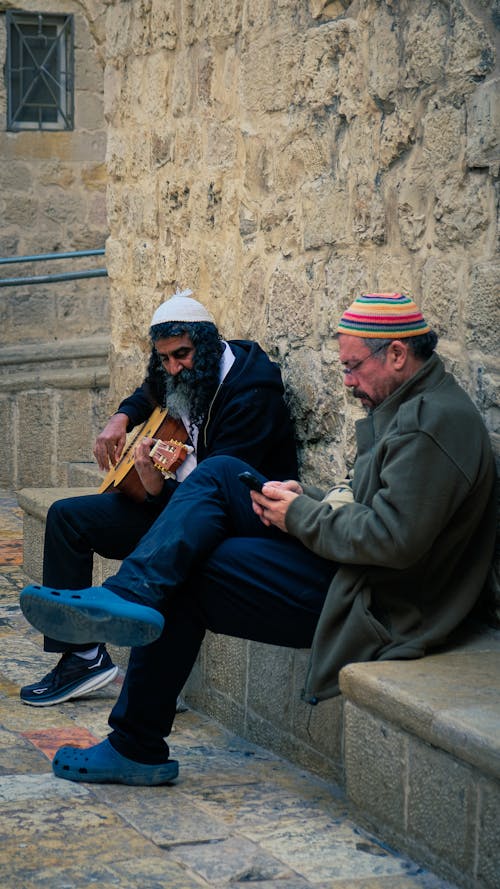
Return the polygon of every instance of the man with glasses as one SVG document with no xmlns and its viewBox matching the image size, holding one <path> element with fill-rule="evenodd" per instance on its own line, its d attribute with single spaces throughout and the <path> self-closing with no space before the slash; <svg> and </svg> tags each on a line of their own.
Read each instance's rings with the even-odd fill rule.
<svg viewBox="0 0 500 889">
<path fill-rule="evenodd" d="M 434 352 L 437 339 L 412 299 L 398 292 L 357 297 L 338 324 L 339 355 L 347 388 L 367 408 L 367 416 L 356 423 L 357 455 L 352 482 L 324 491 L 293 481 L 265 481 L 262 491 L 249 493 L 237 479 L 250 466 L 232 457 L 216 457 L 201 464 L 183 484 L 182 495 L 176 493 L 153 528 L 103 587 L 78 592 L 33 586 L 21 593 L 21 606 L 29 621 L 47 633 L 63 632 L 79 642 L 91 637 L 134 646 L 122 690 L 110 717 L 111 735 L 101 743 L 86 750 L 64 747 L 56 753 L 52 766 L 56 775 L 69 780 L 153 785 L 171 782 L 179 770 L 165 740 L 173 725 L 176 699 L 194 663 L 206 630 L 286 646 L 312 648 L 303 697 L 313 705 L 338 693 L 338 673 L 345 664 L 358 661 L 420 657 L 446 641 L 482 600 L 493 552 L 496 523 L 495 468 L 488 433 L 474 405 Z"/>
</svg>

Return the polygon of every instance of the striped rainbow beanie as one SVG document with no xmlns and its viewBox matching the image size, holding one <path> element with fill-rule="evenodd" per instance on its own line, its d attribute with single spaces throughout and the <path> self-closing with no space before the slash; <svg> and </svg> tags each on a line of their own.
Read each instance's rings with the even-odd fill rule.
<svg viewBox="0 0 500 889">
<path fill-rule="evenodd" d="M 399 293 L 375 293 L 360 295 L 343 314 L 337 329 L 337 333 L 367 338 L 377 338 L 398 339 L 425 334 L 431 329 L 425 320 L 421 312 L 411 298 Z"/>
</svg>

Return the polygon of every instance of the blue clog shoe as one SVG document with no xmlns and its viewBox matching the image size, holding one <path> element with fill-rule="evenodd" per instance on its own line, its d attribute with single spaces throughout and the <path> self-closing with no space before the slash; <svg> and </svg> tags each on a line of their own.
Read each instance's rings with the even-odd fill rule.
<svg viewBox="0 0 500 889">
<path fill-rule="evenodd" d="M 87 749 L 74 748 L 67 746 L 60 748 L 55 754 L 52 765 L 54 774 L 60 778 L 77 782 L 98 783 L 112 783 L 143 786 L 153 786 L 171 783 L 178 775 L 178 762 L 174 760 L 159 764 L 145 764 L 128 759 L 115 750 L 107 738 L 100 743 Z"/>
<path fill-rule="evenodd" d="M 38 585 L 29 585 L 20 594 L 20 607 L 27 620 L 37 629 L 50 638 L 70 643 L 107 642 L 120 646 L 141 646 L 149 644 L 160 636 L 164 623 L 164 617 L 153 608 L 124 599 L 105 587 L 93 587 L 81 590 L 58 590 Z"/>
</svg>

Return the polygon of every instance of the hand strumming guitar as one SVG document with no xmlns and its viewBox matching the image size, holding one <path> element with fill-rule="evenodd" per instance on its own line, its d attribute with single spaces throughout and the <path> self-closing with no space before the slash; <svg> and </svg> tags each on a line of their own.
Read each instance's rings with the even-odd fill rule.
<svg viewBox="0 0 500 889">
<path fill-rule="evenodd" d="M 97 438 L 94 447 L 93 452 L 98 464 L 99 468 L 104 471 L 108 471 L 111 466 L 115 466 L 121 456 L 126 440 L 126 432 L 129 419 L 127 415 L 122 413 L 117 413 L 110 418 L 106 425 Z"/>
</svg>

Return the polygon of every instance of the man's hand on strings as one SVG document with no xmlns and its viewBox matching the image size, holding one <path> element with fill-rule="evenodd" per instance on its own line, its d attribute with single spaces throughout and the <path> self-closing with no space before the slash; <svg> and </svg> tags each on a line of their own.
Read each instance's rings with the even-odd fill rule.
<svg viewBox="0 0 500 889">
<path fill-rule="evenodd" d="M 126 432 L 129 417 L 126 414 L 118 413 L 111 417 L 106 425 L 97 438 L 94 447 L 93 452 L 99 467 L 101 470 L 108 471 L 111 466 L 115 466 L 121 456 L 126 440 Z"/>
</svg>

